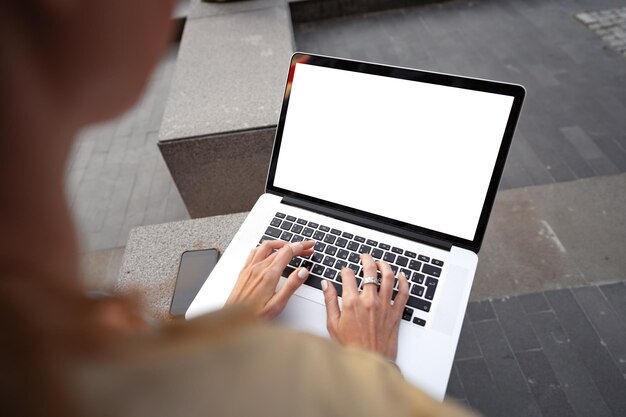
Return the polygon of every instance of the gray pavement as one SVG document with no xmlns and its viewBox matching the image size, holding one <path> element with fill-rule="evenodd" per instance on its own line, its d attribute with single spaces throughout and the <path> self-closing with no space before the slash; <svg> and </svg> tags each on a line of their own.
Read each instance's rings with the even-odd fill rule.
<svg viewBox="0 0 626 417">
<path fill-rule="evenodd" d="M 119 118 L 87 129 L 80 133 L 75 143 L 67 170 L 66 192 L 77 226 L 82 252 L 106 250 L 125 245 L 131 229 L 137 226 L 186 219 L 188 215 L 176 188 L 157 148 L 158 133 L 176 60 L 177 48 L 172 46 L 151 78 L 143 95 L 135 106 Z"/>
</svg>

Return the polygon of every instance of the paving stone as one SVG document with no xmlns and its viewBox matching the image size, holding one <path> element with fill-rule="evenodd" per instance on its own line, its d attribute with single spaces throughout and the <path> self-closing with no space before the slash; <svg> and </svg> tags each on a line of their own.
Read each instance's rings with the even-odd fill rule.
<svg viewBox="0 0 626 417">
<path fill-rule="evenodd" d="M 527 314 L 541 312 L 550 310 L 548 303 L 543 293 L 531 293 L 517 296 L 518 299 L 524 310 Z"/>
<path fill-rule="evenodd" d="M 455 356 L 455 360 L 458 360 L 472 358 L 483 356 L 482 355 L 474 334 L 471 322 L 466 314 L 464 318 L 463 324 Z"/>
<path fill-rule="evenodd" d="M 451 397 L 455 400 L 462 400 L 466 398 L 466 395 L 461 382 L 459 378 L 458 373 L 456 366 L 453 366 L 451 372 L 446 393 L 446 397 Z"/>
<path fill-rule="evenodd" d="M 547 291 L 545 294 L 561 325 L 569 337 L 578 357 L 584 364 L 607 405 L 615 416 L 621 416 L 626 415 L 626 380 L 606 348 L 602 343 L 585 314 L 578 304 L 569 290 Z"/>
<path fill-rule="evenodd" d="M 535 416 L 539 414 L 539 409 L 532 396 L 509 344 L 496 320 L 490 320 L 473 323 L 474 331 L 487 365 L 506 411 L 507 416 Z"/>
<path fill-rule="evenodd" d="M 617 366 L 621 369 L 622 373 L 626 375 L 626 321 L 621 320 L 612 308 L 598 287 L 586 287 L 576 288 L 572 290 L 573 294 L 597 333 L 600 338 L 600 342 L 611 354 Z"/>
<path fill-rule="evenodd" d="M 605 403 L 595 384 L 591 378 L 583 362 L 579 359 L 570 339 L 561 326 L 554 312 L 544 311 L 529 316 L 535 332 L 541 343 L 543 351 L 571 405 L 578 416 L 599 417 L 612 415 Z"/>
<path fill-rule="evenodd" d="M 489 300 L 485 300 L 483 301 L 470 303 L 468 306 L 467 313 L 469 317 L 472 322 L 476 322 L 486 320 L 491 320 L 496 318 L 494 311 Z"/>
<path fill-rule="evenodd" d="M 547 417 L 565 417 L 570 416 L 574 417 L 575 413 L 565 395 L 547 359 L 542 351 L 538 350 L 515 353 L 521 368 L 528 381 L 530 388 L 541 411 L 542 416 Z"/>
<path fill-rule="evenodd" d="M 503 403 L 496 386 L 490 374 L 486 363 L 483 358 L 477 358 L 458 361 L 455 364 L 465 391 L 469 405 L 483 414 L 488 417 L 505 416 Z"/>
<path fill-rule="evenodd" d="M 614 284 L 604 285 L 599 287 L 615 311 L 623 322 L 626 321 L 626 285 L 623 283 L 618 283 Z"/>
<path fill-rule="evenodd" d="M 517 352 L 540 348 L 540 345 L 517 297 L 511 297 L 491 301 L 501 325 L 513 351 Z"/>
</svg>

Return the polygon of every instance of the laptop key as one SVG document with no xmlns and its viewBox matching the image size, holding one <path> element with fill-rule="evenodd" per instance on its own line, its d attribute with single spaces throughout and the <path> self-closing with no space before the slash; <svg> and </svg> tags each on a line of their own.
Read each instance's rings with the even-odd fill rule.
<svg viewBox="0 0 626 417">
<path fill-rule="evenodd" d="M 392 247 L 392 252 L 399 254 L 403 254 L 403 250 L 400 248 L 396 247 Z"/>
<path fill-rule="evenodd" d="M 348 240 L 344 238 L 338 238 L 335 243 L 338 247 L 343 248 L 345 248 L 348 242 Z"/>
<path fill-rule="evenodd" d="M 312 222 L 308 222 L 308 224 L 307 224 L 310 228 L 317 229 L 319 226 L 319 224 Z"/>
<path fill-rule="evenodd" d="M 337 237 L 331 234 L 327 234 L 325 238 L 324 237 L 324 242 L 326 243 L 333 244 L 335 242 L 336 238 Z"/>
<path fill-rule="evenodd" d="M 286 215 L 284 213 L 278 212 L 277 212 L 275 216 L 279 218 L 285 218 Z"/>
<path fill-rule="evenodd" d="M 331 232 L 331 234 L 337 235 L 341 235 L 341 231 L 337 229 L 332 228 L 330 232 Z"/>
<path fill-rule="evenodd" d="M 434 278 L 430 277 L 429 276 L 426 280 L 426 293 L 425 298 L 429 300 L 433 299 L 438 282 L 438 280 Z"/>
<path fill-rule="evenodd" d="M 444 261 L 438 260 L 433 258 L 431 261 L 431 263 L 437 266 L 442 267 L 444 263 L 442 262 Z"/>
<path fill-rule="evenodd" d="M 335 255 L 337 251 L 337 248 L 333 246 L 329 245 L 328 245 L 325 251 L 326 254 L 331 255 Z"/>
<path fill-rule="evenodd" d="M 321 290 L 322 288 L 321 283 L 323 278 L 317 275 L 311 274 L 309 274 L 309 276 L 305 282 L 305 284 L 310 286 Z"/>
<path fill-rule="evenodd" d="M 274 238 L 278 238 L 280 236 L 281 232 L 280 230 L 270 226 L 266 229 L 265 234 Z"/>
<path fill-rule="evenodd" d="M 313 239 L 318 241 L 322 241 L 324 239 L 325 235 L 326 234 L 320 231 L 316 231 L 313 235 Z"/>
<path fill-rule="evenodd" d="M 323 252 L 326 246 L 324 243 L 317 241 L 314 246 L 314 250 L 317 252 Z"/>
<path fill-rule="evenodd" d="M 305 259 L 300 266 L 307 269 L 307 270 L 311 271 L 312 266 L 313 268 L 313 263 L 310 261 L 306 259 Z"/>
<path fill-rule="evenodd" d="M 280 227 L 280 229 L 286 230 L 290 230 L 293 225 L 294 224 L 288 221 L 283 221 Z"/>
<path fill-rule="evenodd" d="M 322 225 L 319 226 L 319 230 L 320 230 L 324 232 L 328 232 L 330 231 L 330 227 Z"/>
<path fill-rule="evenodd" d="M 323 275 L 325 269 L 324 266 L 317 264 L 315 264 L 311 270 L 310 269 L 311 274 L 318 275 L 320 276 Z"/>
<path fill-rule="evenodd" d="M 367 239 L 366 243 L 371 246 L 376 247 L 378 244 L 378 242 L 371 239 Z"/>
<path fill-rule="evenodd" d="M 423 327 L 426 323 L 426 321 L 420 318 L 416 317 L 413 318 L 413 323 Z"/>
<path fill-rule="evenodd" d="M 398 290 L 394 289 L 392 293 L 391 300 L 394 301 L 398 293 Z"/>
<path fill-rule="evenodd" d="M 301 233 L 302 229 L 303 231 L 303 226 L 298 224 L 297 224 L 293 226 L 291 230 L 294 233 Z"/>
<path fill-rule="evenodd" d="M 282 220 L 278 218 L 273 218 L 271 222 L 270 221 L 270 225 L 275 227 L 279 227 L 282 222 Z"/>
<path fill-rule="evenodd" d="M 396 260 L 396 264 L 403 267 L 407 265 L 409 260 L 409 259 L 403 256 L 398 256 Z"/>
<path fill-rule="evenodd" d="M 394 276 L 396 276 L 398 272 L 398 266 L 394 265 L 390 265 L 391 268 L 393 272 Z"/>
<path fill-rule="evenodd" d="M 306 227 L 302 232 L 302 234 L 306 237 L 311 237 L 313 233 L 314 230 L 308 227 Z"/>
<path fill-rule="evenodd" d="M 336 274 L 336 272 L 334 269 L 328 268 L 325 271 L 323 276 L 326 278 L 331 279 L 331 280 L 335 278 Z"/>
<path fill-rule="evenodd" d="M 282 276 L 286 278 L 290 276 L 292 272 L 296 269 L 290 266 L 287 266 L 283 271 Z"/>
<path fill-rule="evenodd" d="M 413 272 L 413 274 L 411 278 L 412 281 L 417 283 L 420 284 L 424 283 L 425 275 L 422 274 L 417 272 Z"/>
<path fill-rule="evenodd" d="M 387 244 L 380 243 L 379 246 L 379 248 L 386 251 L 390 250 L 391 246 Z"/>
<path fill-rule="evenodd" d="M 407 251 L 405 251 L 405 256 L 409 257 L 410 258 L 414 258 L 412 259 L 416 258 L 417 254 L 413 252 Z"/>
<path fill-rule="evenodd" d="M 359 253 L 367 253 L 368 253 L 368 255 L 372 248 L 369 246 L 365 245 L 361 245 L 361 247 L 359 249 Z"/>
<path fill-rule="evenodd" d="M 426 312 L 430 312 L 431 302 L 427 301 L 423 299 L 412 296 L 409 296 L 407 303 L 410 306 Z"/>
<path fill-rule="evenodd" d="M 333 267 L 336 260 L 334 257 L 330 256 L 326 256 L 323 261 L 323 265 L 328 266 L 329 266 Z"/>
<path fill-rule="evenodd" d="M 285 231 L 281 234 L 280 239 L 289 242 L 293 236 L 293 233 L 286 231 Z"/>
<path fill-rule="evenodd" d="M 430 260 L 430 258 L 426 256 L 422 255 L 419 255 L 418 258 L 419 261 L 425 262 L 429 262 Z"/>
<path fill-rule="evenodd" d="M 360 269 L 360 266 L 353 263 L 350 263 L 348 267 L 353 270 L 354 274 L 357 275 Z"/>
<path fill-rule="evenodd" d="M 340 249 L 337 254 L 337 258 L 338 257 L 341 259 L 347 259 L 348 255 L 351 253 L 344 249 Z"/>
<path fill-rule="evenodd" d="M 405 268 L 401 268 L 400 271 L 404 273 L 404 274 L 407 279 L 408 280 L 411 276 L 412 272 L 409 270 Z"/>
<path fill-rule="evenodd" d="M 353 234 L 347 233 L 348 232 L 343 232 L 342 234 L 342 238 L 343 237 L 347 239 L 351 239 L 353 238 Z"/>
<path fill-rule="evenodd" d="M 293 258 L 289 263 L 289 265 L 295 268 L 299 267 L 302 260 L 299 258 Z"/>
<path fill-rule="evenodd" d="M 337 282 L 333 282 L 333 286 L 334 285 L 337 292 L 337 295 L 340 297 L 342 297 L 342 288 L 343 288 L 342 284 L 341 284 Z"/>
<path fill-rule="evenodd" d="M 292 239 L 291 238 L 291 242 L 301 242 L 305 239 L 302 236 L 298 235 L 294 235 Z"/>
<path fill-rule="evenodd" d="M 354 253 L 350 253 L 348 260 L 351 262 L 355 263 L 359 263 L 360 261 L 360 257 L 358 254 Z"/>
<path fill-rule="evenodd" d="M 303 219 L 297 219 L 297 223 L 301 225 L 306 225 L 307 223 L 307 221 Z"/>
<path fill-rule="evenodd" d="M 286 218 L 287 220 L 291 222 L 295 222 L 296 221 L 296 217 L 289 215 Z"/>
<path fill-rule="evenodd" d="M 415 271 L 419 271 L 422 265 L 422 263 L 418 261 L 412 260 L 411 260 L 409 264 L 409 268 Z"/>
<path fill-rule="evenodd" d="M 321 263 L 323 259 L 324 255 L 318 252 L 316 252 L 311 256 L 311 260 L 318 263 Z"/>
<path fill-rule="evenodd" d="M 356 236 L 355 235 L 354 240 L 360 243 L 364 243 L 365 242 L 365 238 L 360 236 Z"/>
<path fill-rule="evenodd" d="M 360 245 L 356 242 L 354 241 L 350 241 L 348 244 L 347 248 L 351 251 L 352 251 L 356 252 L 359 248 Z"/>
<path fill-rule="evenodd" d="M 383 251 L 381 249 L 375 248 L 371 250 L 371 253 L 372 257 L 376 259 L 381 259 L 383 255 Z"/>
<path fill-rule="evenodd" d="M 422 285 L 413 284 L 411 290 L 411 294 L 420 297 L 422 297 L 424 293 L 424 287 L 420 286 Z"/>
<path fill-rule="evenodd" d="M 270 240 L 274 240 L 276 239 L 270 236 L 265 235 L 260 239 L 259 244 L 261 244 L 265 241 L 268 240 L 272 241 Z"/>
<path fill-rule="evenodd" d="M 431 275 L 435 277 L 440 277 L 441 270 L 442 269 L 428 264 L 424 264 L 422 268 L 422 272 L 428 275 Z"/>
<path fill-rule="evenodd" d="M 347 267 L 348 265 L 347 261 L 337 260 L 334 267 L 336 270 L 340 271 Z"/>
<path fill-rule="evenodd" d="M 383 255 L 383 259 L 385 262 L 392 263 L 395 261 L 396 255 L 390 252 L 386 252 L 384 256 Z"/>
<path fill-rule="evenodd" d="M 413 311 L 411 308 L 407 307 L 405 307 L 403 313 L 402 319 L 408 321 L 410 321 L 412 317 L 413 313 Z"/>
</svg>

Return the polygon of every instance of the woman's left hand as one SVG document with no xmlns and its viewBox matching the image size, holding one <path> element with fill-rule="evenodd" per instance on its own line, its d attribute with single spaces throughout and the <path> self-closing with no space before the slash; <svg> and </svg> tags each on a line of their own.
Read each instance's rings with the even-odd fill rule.
<svg viewBox="0 0 626 417">
<path fill-rule="evenodd" d="M 277 240 L 275 241 L 265 241 L 259 246 L 252 250 L 226 303 L 228 305 L 240 303 L 245 304 L 252 309 L 258 315 L 270 319 L 275 317 L 282 312 L 289 299 L 301 284 L 308 278 L 309 272 L 306 268 L 299 267 L 288 277 L 286 282 L 280 290 L 276 291 L 279 280 L 288 263 L 296 256 L 311 256 L 315 242 L 311 241 L 293 243 Z"/>
</svg>

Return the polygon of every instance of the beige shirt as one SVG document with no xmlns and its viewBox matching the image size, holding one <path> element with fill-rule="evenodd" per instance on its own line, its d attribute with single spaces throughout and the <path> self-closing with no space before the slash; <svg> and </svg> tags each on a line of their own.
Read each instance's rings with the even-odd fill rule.
<svg viewBox="0 0 626 417">
<path fill-rule="evenodd" d="M 378 355 L 359 349 L 343 347 L 333 341 L 290 330 L 257 320 L 240 308 L 231 308 L 189 322 L 164 327 L 156 331 L 129 339 L 119 346 L 105 359 L 81 364 L 76 373 L 76 391 L 86 414 L 94 416 L 145 416 L 153 417 L 242 416 L 304 417 L 313 416 L 470 416 L 469 412 L 450 405 L 438 403 L 404 380 L 401 374 L 394 366 Z"/>
</svg>

